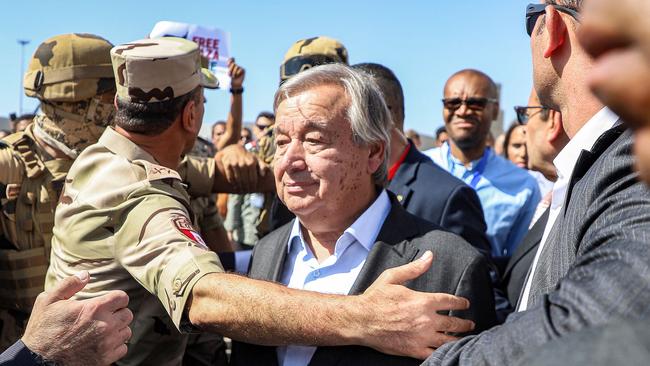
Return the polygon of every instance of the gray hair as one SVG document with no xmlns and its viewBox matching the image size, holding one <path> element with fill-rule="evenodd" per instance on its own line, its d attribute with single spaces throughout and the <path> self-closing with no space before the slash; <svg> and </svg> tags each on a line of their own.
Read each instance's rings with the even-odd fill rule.
<svg viewBox="0 0 650 366">
<path fill-rule="evenodd" d="M 295 75 L 280 86 L 274 97 L 274 110 L 277 114 L 277 107 L 284 100 L 319 86 L 326 85 L 333 85 L 343 87 L 350 100 L 350 104 L 347 110 L 347 118 L 350 123 L 353 137 L 353 142 L 359 146 L 367 146 L 375 144 L 384 144 L 384 160 L 373 176 L 375 184 L 384 187 L 387 181 L 387 166 L 390 147 L 390 130 L 392 126 L 391 116 L 380 90 L 373 78 L 364 72 L 352 68 L 343 64 L 328 64 L 315 67 Z"/>
</svg>

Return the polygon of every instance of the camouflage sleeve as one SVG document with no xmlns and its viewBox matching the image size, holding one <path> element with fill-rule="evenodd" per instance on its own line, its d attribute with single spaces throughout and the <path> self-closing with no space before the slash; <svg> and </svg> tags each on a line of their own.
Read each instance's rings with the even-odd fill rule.
<svg viewBox="0 0 650 366">
<path fill-rule="evenodd" d="M 213 158 L 207 158 L 188 156 L 180 163 L 179 172 L 184 183 L 188 185 L 188 193 L 193 197 L 198 197 L 209 196 L 212 192 L 212 190 L 216 173 L 216 163 Z"/>
<path fill-rule="evenodd" d="M 22 182 L 22 177 L 24 169 L 22 163 L 16 156 L 11 148 L 4 148 L 0 150 L 0 183 L 5 184 L 18 184 Z"/>
<path fill-rule="evenodd" d="M 176 327 L 182 331 L 191 331 L 191 325 L 184 315 L 184 308 L 194 285 L 200 278 L 209 273 L 224 272 L 216 254 L 209 251 L 199 233 L 192 224 L 187 211 L 181 203 L 167 195 L 146 195 L 126 216 L 116 237 L 115 257 L 120 263 L 140 284 L 157 297 L 167 311 Z"/>
<path fill-rule="evenodd" d="M 208 197 L 199 197 L 191 200 L 190 204 L 197 217 L 197 221 L 196 223 L 202 233 L 219 228 L 223 226 L 223 221 L 219 215 L 216 203 L 216 195 L 214 193 Z"/>
</svg>

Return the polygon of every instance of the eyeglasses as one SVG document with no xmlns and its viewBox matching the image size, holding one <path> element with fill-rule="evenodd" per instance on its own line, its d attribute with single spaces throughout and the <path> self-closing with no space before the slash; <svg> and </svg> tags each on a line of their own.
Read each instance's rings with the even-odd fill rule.
<svg viewBox="0 0 650 366">
<path fill-rule="evenodd" d="M 528 4 L 526 8 L 526 26 L 527 34 L 531 36 L 537 21 L 540 16 L 545 13 L 546 8 L 550 4 Z M 552 6 L 557 10 L 565 13 L 571 16 L 578 21 L 580 16 L 577 10 L 573 9 L 563 6 L 552 4 Z"/>
<path fill-rule="evenodd" d="M 497 99 L 489 98 L 469 98 L 465 99 L 457 98 L 446 98 L 441 100 L 444 107 L 449 110 L 455 110 L 459 108 L 464 104 L 470 109 L 477 111 L 485 109 L 488 103 L 496 103 L 499 101 Z"/>
<path fill-rule="evenodd" d="M 543 112 L 544 111 L 548 111 L 549 109 L 548 107 L 540 106 L 515 106 L 514 109 L 516 113 L 517 117 L 517 120 L 520 125 L 525 125 L 528 123 L 529 119 L 532 115 L 528 114 L 528 110 L 531 109 L 539 109 L 539 113 Z"/>
</svg>

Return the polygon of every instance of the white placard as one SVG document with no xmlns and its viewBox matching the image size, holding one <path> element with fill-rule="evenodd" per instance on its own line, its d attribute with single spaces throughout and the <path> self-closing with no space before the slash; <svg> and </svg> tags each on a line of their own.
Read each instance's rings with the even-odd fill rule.
<svg viewBox="0 0 650 366">
<path fill-rule="evenodd" d="M 230 88 L 230 78 L 228 74 L 227 62 L 230 57 L 230 33 L 215 27 L 208 27 L 192 24 L 167 21 L 159 21 L 154 27 L 150 34 L 151 38 L 167 36 L 172 36 L 184 38 L 194 41 L 199 45 L 202 55 L 208 59 L 210 69 L 216 76 L 219 81 L 219 88 L 226 90 Z"/>
</svg>

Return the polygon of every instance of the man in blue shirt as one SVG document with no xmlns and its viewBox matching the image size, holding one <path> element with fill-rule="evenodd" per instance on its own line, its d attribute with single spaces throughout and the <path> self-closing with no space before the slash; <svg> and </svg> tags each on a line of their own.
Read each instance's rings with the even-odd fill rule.
<svg viewBox="0 0 650 366">
<path fill-rule="evenodd" d="M 514 250 L 526 233 L 538 203 L 541 198 L 538 186 L 534 178 L 526 172 L 493 152 L 486 144 L 492 121 L 496 119 L 499 109 L 496 85 L 489 76 L 477 70 L 468 69 L 457 72 L 449 78 L 444 88 L 443 115 L 449 140 L 440 147 L 424 152 L 437 164 L 476 190 L 482 205 L 487 225 L 487 234 L 492 246 L 492 255 L 497 265 L 504 265 Z"/>
</svg>

